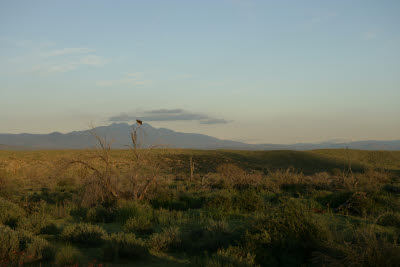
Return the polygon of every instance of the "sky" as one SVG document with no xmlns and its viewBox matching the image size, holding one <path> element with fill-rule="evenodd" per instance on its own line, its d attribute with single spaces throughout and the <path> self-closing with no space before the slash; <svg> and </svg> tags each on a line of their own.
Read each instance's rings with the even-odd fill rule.
<svg viewBox="0 0 400 267">
<path fill-rule="evenodd" d="M 391 140 L 400 138 L 400 1 L 373 0 L 303 1 L 209 0 L 199 1 L 106 1 L 102 0 L 76 1 L 10 1 L 0 0 L 0 133 L 36 133 L 65 132 L 88 129 L 90 125 L 105 125 L 124 122 L 131 123 L 138 117 L 156 127 L 164 127 L 176 131 L 202 133 L 220 138 L 251 143 L 283 143 L 370 140 Z"/>
</svg>

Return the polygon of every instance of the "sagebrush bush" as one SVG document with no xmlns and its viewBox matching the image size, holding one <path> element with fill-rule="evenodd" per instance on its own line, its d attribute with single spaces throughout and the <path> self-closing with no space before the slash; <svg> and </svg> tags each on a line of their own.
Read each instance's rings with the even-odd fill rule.
<svg viewBox="0 0 400 267">
<path fill-rule="evenodd" d="M 10 198 L 14 198 L 17 196 L 18 190 L 18 185 L 15 178 L 10 177 L 9 173 L 6 171 L 0 168 L 0 197 L 10 199 Z"/>
<path fill-rule="evenodd" d="M 18 229 L 22 229 L 31 232 L 35 234 L 39 234 L 45 232 L 51 228 L 52 222 L 50 215 L 49 215 L 45 212 L 44 207 L 39 207 L 38 209 L 32 212 L 27 216 L 20 220 L 18 224 Z"/>
<path fill-rule="evenodd" d="M 110 223 L 114 221 L 116 216 L 116 212 L 112 207 L 108 208 L 100 205 L 99 206 L 93 207 L 88 209 L 86 215 L 86 219 L 88 222 L 95 223 L 101 222 L 102 223 Z"/>
<path fill-rule="evenodd" d="M 377 221 L 377 223 L 383 226 L 391 226 L 395 227 L 400 228 L 400 213 L 389 212 L 380 216 Z"/>
<path fill-rule="evenodd" d="M 267 265 L 275 265 L 277 262 L 291 260 L 286 264 L 299 264 L 305 261 L 304 257 L 311 251 L 319 247 L 325 242 L 331 239 L 331 233 L 328 227 L 323 222 L 315 220 L 309 207 L 296 200 L 287 199 L 277 207 L 271 209 L 263 214 L 259 214 L 252 227 L 246 235 L 245 242 L 246 247 L 256 252 L 258 262 Z"/>
<path fill-rule="evenodd" d="M 35 258 L 39 260 L 41 259 L 44 260 L 48 260 L 53 258 L 54 254 L 54 249 L 52 245 L 46 240 L 42 238 L 34 236 L 29 238 L 30 240 L 26 247 L 26 253 L 29 257 L 30 254 L 35 260 Z"/>
<path fill-rule="evenodd" d="M 117 214 L 117 221 L 123 224 L 129 219 L 135 217 L 144 217 L 149 219 L 150 221 L 154 215 L 152 214 L 153 210 L 152 208 L 149 204 L 145 203 L 141 203 L 137 201 L 121 201 L 118 208 L 116 212 Z"/>
<path fill-rule="evenodd" d="M 77 263 L 82 259 L 82 256 L 80 252 L 75 248 L 70 245 L 65 245 L 58 250 L 55 256 L 55 264 L 58 266 L 72 266 Z"/>
<path fill-rule="evenodd" d="M 83 207 L 76 205 L 75 205 L 70 209 L 69 214 L 70 216 L 75 219 L 75 221 L 79 222 L 84 221 L 86 221 L 88 210 L 88 208 Z"/>
<path fill-rule="evenodd" d="M 263 198 L 256 190 L 252 189 L 248 189 L 244 190 L 241 190 L 236 193 L 233 199 L 233 206 L 242 211 L 249 212 L 258 210 L 262 210 L 264 206 L 264 200 Z"/>
<path fill-rule="evenodd" d="M 94 225 L 86 223 L 75 224 L 69 225 L 62 230 L 61 236 L 64 240 L 77 243 L 92 245 L 99 245 L 107 238 L 107 234 L 105 230 L 99 226 Z"/>
<path fill-rule="evenodd" d="M 8 227 L 9 226 L 0 225 L 0 259 L 16 260 L 19 255 L 16 255 L 13 253 L 17 251 L 20 252 L 20 237 L 17 231 L 15 231 Z"/>
<path fill-rule="evenodd" d="M 155 250 L 158 251 L 163 251 L 163 252 L 167 251 L 172 248 L 178 247 L 179 246 L 181 242 L 180 229 L 177 227 L 170 227 L 163 229 L 162 232 L 152 234 L 150 238 L 149 243 L 150 248 Z"/>
<path fill-rule="evenodd" d="M 200 224 L 197 222 L 193 222 L 187 226 L 185 230 L 182 234 L 182 249 L 189 252 L 204 251 L 212 252 L 216 252 L 220 248 L 227 247 L 232 244 L 239 239 L 241 234 L 242 234 L 240 230 L 235 231 L 231 228 L 226 220 L 218 220 L 208 219 Z M 197 242 L 193 242 L 194 239 Z"/>
<path fill-rule="evenodd" d="M 38 260 L 48 260 L 52 258 L 54 252 L 52 247 L 49 242 L 28 232 L 24 231 L 17 231 L 10 228 L 8 226 L 0 225 L 0 259 L 8 259 L 9 261 L 20 262 L 28 262 Z"/>
<path fill-rule="evenodd" d="M 117 260 L 120 258 L 128 258 L 133 260 L 135 258 L 140 258 L 144 257 L 148 255 L 148 250 L 146 246 L 146 242 L 141 239 L 136 237 L 135 234 L 129 233 L 113 233 L 108 237 L 104 246 L 103 247 L 103 256 L 104 260 L 113 261 Z"/>
<path fill-rule="evenodd" d="M 208 260 L 207 265 L 208 266 L 212 265 L 223 266 L 241 267 L 242 266 L 256 266 L 255 259 L 255 255 L 248 252 L 242 248 L 241 247 L 229 246 L 228 248 L 224 249 L 220 249 Z"/>
<path fill-rule="evenodd" d="M 392 184 L 386 184 L 385 186 L 384 184 L 383 190 L 384 190 L 389 193 L 396 194 L 400 194 L 400 185 Z"/>
<path fill-rule="evenodd" d="M 362 216 L 366 216 L 371 214 L 376 213 L 377 208 L 378 208 L 375 201 L 374 200 L 370 195 L 365 192 L 355 192 L 350 198 L 347 203 L 348 203 L 348 205 L 347 209 L 353 214 L 359 215 Z"/>
<path fill-rule="evenodd" d="M 344 245 L 340 248 L 345 257 L 343 261 L 347 266 L 351 265 L 356 266 L 398 266 L 400 259 L 400 247 L 395 240 L 390 241 L 390 238 L 384 236 L 374 231 L 372 227 L 360 227 L 355 232 L 351 242 L 344 243 Z"/>
<path fill-rule="evenodd" d="M 154 226 L 157 227 L 174 226 L 178 226 L 187 223 L 188 219 L 188 216 L 184 216 L 187 214 L 185 212 L 181 211 L 172 210 L 164 209 L 154 210 Z"/>
<path fill-rule="evenodd" d="M 25 218 L 26 214 L 24 210 L 16 204 L 13 203 L 5 199 L 1 198 L 0 199 L 0 224 L 6 225 L 12 228 L 15 228 L 22 219 Z"/>
<path fill-rule="evenodd" d="M 233 200 L 234 192 L 231 191 L 221 190 L 217 193 L 212 195 L 207 198 L 205 205 L 206 208 L 217 209 L 225 211 L 230 211 L 233 207 Z"/>
<path fill-rule="evenodd" d="M 364 225 L 354 229 L 350 236 L 342 237 L 336 237 L 334 242 L 329 242 L 324 250 L 313 253 L 313 257 L 312 262 L 316 265 L 327 266 L 398 266 L 400 259 L 400 247 L 396 240 L 379 231 L 372 225 L 366 226 Z"/>
<path fill-rule="evenodd" d="M 124 230 L 128 232 L 144 233 L 148 233 L 151 232 L 152 227 L 152 223 L 150 219 L 147 217 L 132 217 L 127 220 L 124 226 Z"/>
<path fill-rule="evenodd" d="M 267 230 L 271 237 L 271 244 L 274 246 L 282 247 L 301 246 L 299 247 L 314 246 L 323 240 L 329 238 L 329 233 L 326 227 L 314 219 L 310 209 L 303 204 L 293 200 L 288 200 L 279 206 L 279 207 L 268 214 L 262 220 L 264 229 Z"/>
</svg>

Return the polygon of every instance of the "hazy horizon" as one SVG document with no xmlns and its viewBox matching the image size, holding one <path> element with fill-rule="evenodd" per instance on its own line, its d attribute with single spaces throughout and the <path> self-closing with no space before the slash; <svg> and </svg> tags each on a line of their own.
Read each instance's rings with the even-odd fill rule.
<svg viewBox="0 0 400 267">
<path fill-rule="evenodd" d="M 52 1 L 0 1 L 0 133 L 35 133 L 66 132 L 88 129 L 90 123 L 99 126 L 119 122 L 132 123 L 137 117 L 157 128 L 161 127 L 180 132 L 202 133 L 222 139 L 254 143 L 269 143 L 284 144 L 338 140 L 354 141 L 363 140 L 400 140 L 400 1 L 342 1 L 328 2 L 316 1 L 298 2 L 280 1 L 222 0 L 194 2 L 178 1 L 131 2 L 117 1 L 60 2 Z"/>
<path fill-rule="evenodd" d="M 245 140 L 237 139 L 229 139 L 231 140 L 220 138 L 221 140 L 232 141 L 240 142 L 245 143 L 252 145 L 260 145 L 264 144 L 281 145 L 293 145 L 303 143 L 321 144 L 324 143 L 338 143 L 336 144 L 345 143 L 357 142 L 370 141 L 385 141 L 390 142 L 395 141 L 399 141 L 400 139 L 381 139 L 383 140 L 376 139 L 372 140 L 372 139 L 361 140 L 343 139 L 336 139 L 324 140 L 312 142 L 299 142 L 289 143 L 291 142 L 283 143 L 264 143 L 250 142 Z M 92 125 L 82 129 L 77 129 L 73 131 L 60 132 L 58 131 L 39 133 L 35 134 L 44 134 L 44 135 L 48 134 L 59 133 L 66 134 L 74 132 L 86 131 L 90 131 L 99 127 L 105 127 L 115 125 L 124 125 L 133 126 L 137 123 L 130 124 L 125 122 L 114 122 L 108 125 Z M 156 127 L 148 123 L 143 123 L 143 125 L 148 125 L 156 129 L 169 129 L 164 127 Z M 0 133 L 0 134 L 33 134 L 31 133 L 22 132 L 20 133 Z M 183 132 L 183 133 L 194 134 L 199 134 L 193 131 Z M 107 135 L 106 138 L 115 138 L 111 135 Z M 127 131 L 127 137 L 130 131 Z M 178 130 L 174 132 L 179 132 Z M 210 136 L 213 137 L 215 136 Z M 1 141 L 0 144 L 1 146 Z"/>
</svg>

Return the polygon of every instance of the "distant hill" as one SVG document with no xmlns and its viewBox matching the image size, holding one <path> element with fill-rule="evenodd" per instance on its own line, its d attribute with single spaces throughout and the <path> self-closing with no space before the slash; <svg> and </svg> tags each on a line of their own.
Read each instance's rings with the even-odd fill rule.
<svg viewBox="0 0 400 267">
<path fill-rule="evenodd" d="M 325 149 L 336 149 L 348 147 L 352 149 L 371 150 L 400 150 L 400 140 L 386 141 L 361 141 L 345 143 L 326 142 L 322 143 L 302 143 L 286 145 L 278 144 L 249 144 L 235 141 L 223 140 L 203 134 L 177 132 L 164 128 L 155 128 L 148 124 L 143 124 L 138 131 L 141 142 L 144 147 L 155 145 L 174 148 L 209 149 L 226 149 L 249 150 L 302 150 Z M 21 150 L 44 149 L 79 149 L 90 148 L 97 145 L 89 129 L 85 131 L 74 131 L 66 134 L 55 132 L 48 134 L 30 134 L 26 133 L 18 134 L 0 134 L 0 150 Z M 124 123 L 114 123 L 108 126 L 103 126 L 97 127 L 93 130 L 101 137 L 107 137 L 110 142 L 112 139 L 112 147 L 116 149 L 126 148 L 130 141 L 130 131 L 137 126 Z"/>
<path fill-rule="evenodd" d="M 0 144 L 0 150 L 17 151 L 21 151 L 34 150 L 34 149 L 22 147 L 16 146 L 10 146 L 8 145 Z"/>
</svg>

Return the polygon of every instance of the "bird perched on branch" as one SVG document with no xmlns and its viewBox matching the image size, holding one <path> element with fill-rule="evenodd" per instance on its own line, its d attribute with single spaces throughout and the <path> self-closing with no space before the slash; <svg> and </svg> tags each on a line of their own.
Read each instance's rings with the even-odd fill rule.
<svg viewBox="0 0 400 267">
<path fill-rule="evenodd" d="M 136 122 L 140 125 L 142 125 L 143 124 L 142 120 L 136 119 Z"/>
</svg>

